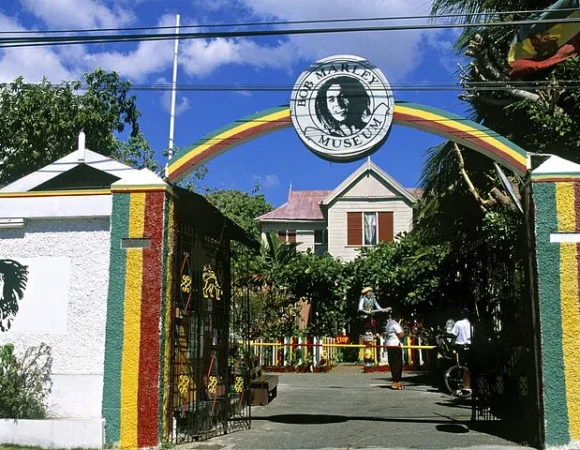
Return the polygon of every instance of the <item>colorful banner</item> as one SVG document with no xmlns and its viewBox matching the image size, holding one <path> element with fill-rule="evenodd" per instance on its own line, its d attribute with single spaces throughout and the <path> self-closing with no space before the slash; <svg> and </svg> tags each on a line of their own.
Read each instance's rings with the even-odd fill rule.
<svg viewBox="0 0 580 450">
<path fill-rule="evenodd" d="M 526 25 L 522 26 L 512 42 L 508 57 L 508 62 L 511 68 L 510 76 L 515 79 L 552 66 L 579 53 L 580 45 L 580 23 L 544 23 L 547 21 L 573 19 L 580 19 L 580 0 L 559 0 L 545 12 L 530 16 L 529 20 L 538 20 L 539 22 L 532 25 Z"/>
</svg>

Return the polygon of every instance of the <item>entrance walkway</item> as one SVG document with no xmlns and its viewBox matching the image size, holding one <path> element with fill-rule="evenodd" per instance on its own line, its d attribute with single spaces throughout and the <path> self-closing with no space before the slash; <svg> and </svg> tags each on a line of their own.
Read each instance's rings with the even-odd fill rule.
<svg viewBox="0 0 580 450">
<path fill-rule="evenodd" d="M 404 373 L 404 379 L 407 389 L 403 391 L 390 391 L 390 373 L 362 374 L 362 367 L 338 367 L 327 374 L 280 374 L 277 397 L 269 406 L 252 407 L 252 428 L 202 442 L 177 446 L 179 450 L 192 449 L 220 450 L 295 449 L 412 448 L 427 449 L 467 448 L 516 450 L 524 448 L 499 436 L 469 429 L 470 406 L 456 403 L 448 396 L 441 393 L 425 383 L 421 375 Z"/>
</svg>

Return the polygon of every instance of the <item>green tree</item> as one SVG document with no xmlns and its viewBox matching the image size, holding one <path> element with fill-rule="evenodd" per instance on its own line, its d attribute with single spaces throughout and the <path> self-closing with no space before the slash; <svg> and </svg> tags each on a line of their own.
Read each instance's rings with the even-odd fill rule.
<svg viewBox="0 0 580 450">
<path fill-rule="evenodd" d="M 251 194 L 237 190 L 211 190 L 204 195 L 208 201 L 218 208 L 224 214 L 235 222 L 248 232 L 254 239 L 260 240 L 260 229 L 256 218 L 273 210 L 272 205 L 268 202 L 263 194 L 255 192 Z"/>
<path fill-rule="evenodd" d="M 347 306 L 345 294 L 348 286 L 348 281 L 345 277 L 344 272 L 345 267 L 343 263 L 329 255 L 317 255 L 311 252 L 300 253 L 290 260 L 279 265 L 277 274 L 281 283 L 286 286 L 290 301 L 297 302 L 301 300 L 310 304 L 310 311 L 309 324 L 305 334 L 313 336 L 334 336 L 347 326 Z"/>
<path fill-rule="evenodd" d="M 85 74 L 82 81 L 63 82 L 55 85 L 44 79 L 38 84 L 27 84 L 21 76 L 11 83 L 0 86 L 0 160 L 2 167 L 0 174 L 0 185 L 5 185 L 62 157 L 76 149 L 79 131 L 85 130 L 87 147 L 106 156 L 110 156 L 139 168 L 146 167 L 152 169 L 156 167 L 153 151 L 140 131 L 138 120 L 140 116 L 134 96 L 129 95 L 130 82 L 121 80 L 116 72 L 109 73 L 97 68 L 94 72 Z M 128 138 L 121 142 L 123 136 Z"/>
</svg>

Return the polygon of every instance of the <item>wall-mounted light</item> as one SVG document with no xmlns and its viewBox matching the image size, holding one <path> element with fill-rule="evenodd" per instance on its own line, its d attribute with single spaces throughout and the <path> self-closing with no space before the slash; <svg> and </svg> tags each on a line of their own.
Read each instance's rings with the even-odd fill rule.
<svg viewBox="0 0 580 450">
<path fill-rule="evenodd" d="M 25 224 L 25 219 L 23 218 L 0 218 L 0 229 L 6 229 L 23 228 Z"/>
</svg>

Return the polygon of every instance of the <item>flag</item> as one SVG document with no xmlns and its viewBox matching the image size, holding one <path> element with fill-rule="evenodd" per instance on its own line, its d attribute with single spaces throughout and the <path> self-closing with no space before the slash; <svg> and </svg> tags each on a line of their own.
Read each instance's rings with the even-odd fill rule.
<svg viewBox="0 0 580 450">
<path fill-rule="evenodd" d="M 515 78 L 530 74 L 538 70 L 547 68 L 575 55 L 580 52 L 580 23 L 541 23 L 541 21 L 564 19 L 580 19 L 580 0 L 559 0 L 546 11 L 530 16 L 530 20 L 538 20 L 539 22 L 532 25 L 522 25 L 513 40 L 508 55 L 508 62 L 511 68 L 510 77 Z"/>
</svg>

